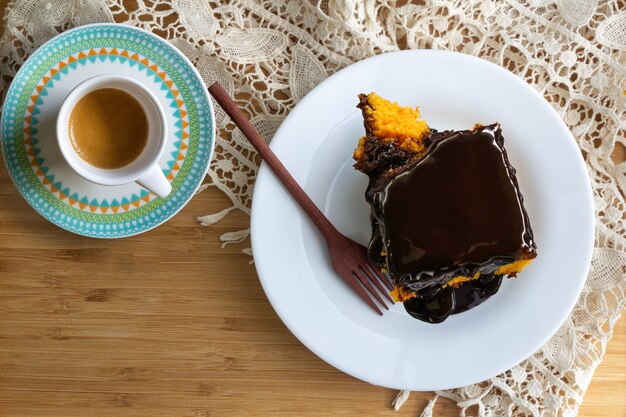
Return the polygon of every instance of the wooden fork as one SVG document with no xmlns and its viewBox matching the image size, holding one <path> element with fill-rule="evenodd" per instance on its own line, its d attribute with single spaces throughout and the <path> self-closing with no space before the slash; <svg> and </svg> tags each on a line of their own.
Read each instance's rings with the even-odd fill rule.
<svg viewBox="0 0 626 417">
<path fill-rule="evenodd" d="M 317 227 L 327 243 L 333 266 L 338 275 L 378 314 L 382 316 L 382 311 L 372 298 L 376 299 L 381 307 L 389 309 L 383 297 L 393 304 L 393 300 L 389 294 L 393 287 L 389 280 L 368 258 L 366 248 L 340 233 L 324 215 L 290 174 L 247 118 L 217 81 L 208 88 L 210 93 L 258 152 L 277 177 Z"/>
</svg>

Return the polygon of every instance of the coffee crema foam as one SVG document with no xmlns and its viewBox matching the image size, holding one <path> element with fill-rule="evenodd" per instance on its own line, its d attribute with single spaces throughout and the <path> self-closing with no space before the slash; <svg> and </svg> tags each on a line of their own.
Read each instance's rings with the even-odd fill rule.
<svg viewBox="0 0 626 417">
<path fill-rule="evenodd" d="M 80 99 L 71 111 L 68 124 L 68 132 L 71 144 L 76 153 L 85 161 L 95 167 L 106 169 L 117 169 L 128 165 L 138 158 L 147 144 L 148 136 L 148 120 L 145 112 L 140 103 L 130 94 L 122 90 L 114 88 L 103 88 L 91 92 Z"/>
</svg>

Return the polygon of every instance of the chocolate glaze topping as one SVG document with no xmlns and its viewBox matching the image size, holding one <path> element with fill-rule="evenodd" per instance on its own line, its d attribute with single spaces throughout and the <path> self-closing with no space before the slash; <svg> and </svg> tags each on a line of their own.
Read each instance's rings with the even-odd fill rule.
<svg viewBox="0 0 626 417">
<path fill-rule="evenodd" d="M 531 258 L 535 256 L 536 247 L 513 167 L 509 163 L 499 125 L 495 124 L 470 130 L 435 132 L 429 138 L 430 144 L 424 156 L 413 163 L 372 176 L 365 197 L 371 203 L 373 235 L 369 249 L 370 257 L 387 268 L 397 285 L 416 292 L 416 297 L 407 300 L 403 303 L 409 314 L 421 320 L 438 323 L 452 314 L 467 310 L 479 304 L 497 291 L 502 277 L 493 275 L 497 268 L 521 258 Z M 455 288 L 443 285 L 456 276 L 472 277 L 480 272 L 480 278 Z M 388 254 L 385 261 L 382 251 Z"/>
</svg>

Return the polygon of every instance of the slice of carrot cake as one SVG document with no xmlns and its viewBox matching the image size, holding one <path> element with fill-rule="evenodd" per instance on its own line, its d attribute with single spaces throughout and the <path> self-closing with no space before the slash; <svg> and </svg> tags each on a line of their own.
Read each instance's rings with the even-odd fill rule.
<svg viewBox="0 0 626 417">
<path fill-rule="evenodd" d="M 485 126 L 477 125 L 471 130 L 437 132 L 421 119 L 418 109 L 400 106 L 372 93 L 359 96 L 366 134 L 360 141 L 354 154 L 355 168 L 369 176 L 366 198 L 371 207 L 372 236 L 369 246 L 369 257 L 392 276 L 395 286 L 392 296 L 404 304 L 406 311 L 415 318 L 432 323 L 442 322 L 450 315 L 470 309 L 497 292 L 503 277 L 514 277 L 536 257 L 536 246 L 515 173 L 508 159 L 500 126 L 496 124 Z"/>
</svg>

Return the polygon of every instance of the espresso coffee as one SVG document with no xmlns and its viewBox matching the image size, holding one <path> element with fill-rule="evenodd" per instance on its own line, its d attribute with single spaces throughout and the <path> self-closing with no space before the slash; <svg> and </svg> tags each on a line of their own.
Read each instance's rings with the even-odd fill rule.
<svg viewBox="0 0 626 417">
<path fill-rule="evenodd" d="M 68 125 L 68 131 L 71 144 L 76 153 L 85 161 L 95 167 L 106 169 L 115 169 L 123 167 L 134 161 L 141 153 L 145 147 L 148 139 L 148 121 L 144 110 L 139 102 L 130 94 L 122 90 L 114 88 L 102 88 L 89 93 L 79 100 L 70 113 Z"/>
</svg>

